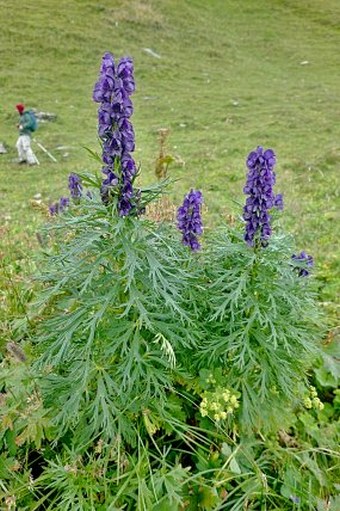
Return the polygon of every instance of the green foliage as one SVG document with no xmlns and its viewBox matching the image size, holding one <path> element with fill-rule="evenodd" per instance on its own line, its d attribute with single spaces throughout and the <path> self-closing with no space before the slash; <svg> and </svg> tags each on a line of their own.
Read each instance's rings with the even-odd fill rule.
<svg viewBox="0 0 340 511">
<path fill-rule="evenodd" d="M 11 0 L 2 6 L 6 23 L 2 32 L 3 65 L 0 74 L 4 91 L 0 137 L 10 151 L 1 157 L 3 177 L 0 187 L 4 208 L 1 230 L 0 453 L 0 508 L 11 510 L 187 511 L 260 509 L 334 511 L 339 508 L 339 367 L 334 328 L 322 350 L 318 344 L 323 332 L 315 299 L 334 316 L 337 260 L 333 246 L 339 235 L 335 220 L 336 190 L 328 187 L 335 180 L 339 152 L 334 143 L 337 127 L 333 97 L 337 87 L 334 70 L 337 7 L 334 0 L 319 4 L 312 0 L 299 7 L 293 2 L 257 2 L 255 13 L 253 2 L 203 2 L 116 2 L 115 8 L 86 1 L 72 3 L 60 0 L 52 18 L 50 2 L 39 0 L 20 18 L 15 16 L 17 0 Z M 115 33 L 115 52 L 136 55 L 137 86 L 135 124 L 146 183 L 151 180 L 155 164 L 155 135 L 162 126 L 170 127 L 173 177 L 182 177 L 169 197 L 178 199 L 191 186 L 204 188 L 210 226 L 222 215 L 234 224 L 206 233 L 203 253 L 192 256 L 181 246 L 173 227 L 146 219 L 118 219 L 99 201 L 100 178 L 88 171 L 87 180 L 93 190 L 93 200 L 82 200 L 36 238 L 35 233 L 48 204 L 63 191 L 66 174 L 87 168 L 96 172 L 99 164 L 92 146 L 95 132 L 94 106 L 80 98 L 88 96 L 97 72 L 98 54 L 112 46 L 112 29 Z M 285 223 L 318 262 L 317 281 L 299 279 L 289 265 L 293 242 L 278 231 L 268 248 L 256 254 L 246 246 L 232 214 L 239 213 L 237 202 L 228 205 L 225 195 L 240 198 L 243 175 L 240 164 L 245 149 L 268 140 L 280 155 L 281 179 L 289 207 Z M 27 105 L 58 113 L 56 122 L 40 126 L 39 138 L 58 159 L 56 166 L 40 153 L 40 168 L 20 170 L 14 162 L 17 93 Z M 33 263 L 27 259 L 39 243 L 43 247 L 38 280 L 32 289 Z M 147 202 L 158 196 L 160 187 L 150 187 L 143 195 Z M 159 60 L 144 51 L 145 41 L 161 55 Z M 13 62 L 13 42 L 26 57 Z M 90 146 L 91 162 L 79 144 Z M 170 160 L 157 161 L 166 167 Z"/>
<path fill-rule="evenodd" d="M 171 224 L 154 222 L 146 217 L 117 217 L 112 207 L 101 204 L 97 178 L 86 177 L 92 192 L 51 222 L 41 236 L 47 243 L 38 264 L 41 290 L 27 310 L 32 338 L 24 353 L 12 342 L 2 363 L 1 384 L 1 470 L 3 481 L 0 494 L 6 503 L 15 497 L 19 509 L 75 510 L 190 510 L 293 509 L 297 502 L 300 510 L 316 509 L 336 496 L 335 482 L 339 469 L 337 449 L 338 437 L 339 395 L 328 392 L 320 367 L 334 379 L 337 371 L 331 345 L 322 351 L 319 342 L 323 330 L 313 294 L 313 278 L 300 278 L 291 265 L 292 241 L 278 232 L 263 250 L 249 248 L 242 239 L 241 225 L 225 226 L 207 233 L 202 252 L 194 255 L 180 243 L 180 236 Z M 146 203 L 158 194 L 151 187 L 142 192 Z M 313 377 L 312 362 L 319 359 Z"/>
<path fill-rule="evenodd" d="M 262 429 L 267 426 L 271 429 L 270 417 L 275 418 L 274 409 L 278 405 L 279 425 L 283 418 L 284 399 L 288 404 L 301 399 L 303 386 L 307 384 L 309 369 L 319 350 L 318 345 L 322 331 L 320 313 L 316 310 L 310 281 L 296 276 L 291 264 L 292 240 L 281 234 L 274 235 L 267 248 L 252 250 L 246 245 L 238 229 L 220 229 L 217 235 L 213 234 L 210 240 L 208 277 L 207 309 L 200 321 L 207 326 L 206 341 L 199 356 L 202 363 L 216 367 L 221 364 L 230 386 L 242 393 L 241 411 L 243 428 L 250 422 Z M 207 314 L 211 318 L 208 323 L 203 321 Z"/>
<path fill-rule="evenodd" d="M 196 343 L 195 332 L 190 311 L 183 308 L 186 300 L 190 301 L 192 277 L 189 266 L 184 259 L 184 251 L 178 242 L 174 245 L 157 227 L 149 222 L 130 218 L 119 218 L 109 212 L 98 202 L 90 200 L 84 209 L 76 208 L 76 215 L 65 219 L 65 227 L 69 240 L 58 247 L 56 254 L 49 256 L 48 269 L 43 278 L 47 285 L 36 305 L 41 315 L 41 306 L 47 308 L 47 317 L 42 326 L 39 341 L 40 358 L 37 365 L 48 373 L 43 384 L 48 403 L 58 403 L 60 411 L 54 420 L 62 433 L 70 427 L 75 428 L 80 444 L 101 430 L 108 439 L 119 432 L 131 440 L 135 436 L 130 417 L 154 405 L 156 399 L 162 406 L 166 399 L 166 394 L 172 386 L 172 374 L 175 370 L 177 353 L 180 345 L 185 350 L 193 349 Z M 179 267 L 180 260 L 184 260 L 183 269 Z"/>
</svg>

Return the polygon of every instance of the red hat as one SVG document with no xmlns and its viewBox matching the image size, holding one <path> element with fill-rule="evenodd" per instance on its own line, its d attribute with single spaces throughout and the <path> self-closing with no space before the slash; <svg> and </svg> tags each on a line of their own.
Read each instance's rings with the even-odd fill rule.
<svg viewBox="0 0 340 511">
<path fill-rule="evenodd" d="M 23 104 L 21 103 L 20 103 L 16 105 L 16 108 L 20 114 L 22 114 L 25 108 Z"/>
</svg>

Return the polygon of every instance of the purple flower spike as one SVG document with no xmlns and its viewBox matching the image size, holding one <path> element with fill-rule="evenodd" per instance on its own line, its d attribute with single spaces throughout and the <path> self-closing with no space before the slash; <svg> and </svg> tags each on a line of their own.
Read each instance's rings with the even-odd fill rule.
<svg viewBox="0 0 340 511">
<path fill-rule="evenodd" d="M 71 197 L 74 199 L 80 198 L 82 196 L 82 192 L 83 186 L 82 188 L 81 180 L 77 174 L 71 173 L 69 176 L 69 180 L 68 189 L 69 187 Z"/>
<path fill-rule="evenodd" d="M 103 56 L 99 79 L 95 85 L 92 99 L 100 104 L 98 111 L 98 132 L 103 144 L 103 150 L 102 157 L 104 165 L 102 170 L 105 175 L 102 185 L 101 193 L 103 202 L 109 204 L 111 190 L 117 197 L 117 207 L 119 216 L 128 216 L 134 207 L 136 196 L 132 187 L 132 183 L 137 171 L 135 163 L 131 155 L 135 148 L 135 137 L 133 127 L 129 119 L 133 112 L 133 107 L 129 96 L 134 92 L 135 88 L 133 62 L 129 57 L 122 58 L 116 67 L 112 54 L 108 52 Z"/>
<path fill-rule="evenodd" d="M 61 212 L 66 208 L 68 207 L 70 203 L 70 199 L 67 197 L 61 197 L 59 201 L 59 212 Z"/>
<path fill-rule="evenodd" d="M 61 213 L 69 206 L 70 202 L 69 198 L 67 197 L 61 197 L 58 202 L 49 206 L 49 212 L 51 216 L 55 216 L 60 213 Z"/>
<path fill-rule="evenodd" d="M 246 227 L 245 240 L 250 246 L 254 246 L 256 238 L 259 238 L 261 245 L 265 246 L 270 238 L 272 231 L 270 223 L 271 217 L 268 212 L 275 206 L 279 209 L 283 209 L 283 201 L 281 193 L 275 196 L 273 190 L 276 178 L 273 170 L 276 162 L 276 157 L 274 152 L 270 148 L 264 151 L 262 147 L 258 147 L 256 151 L 251 152 L 248 156 L 247 161 L 247 166 L 249 170 L 247 177 L 247 181 L 243 191 L 248 197 L 243 212 L 243 217 L 246 222 Z"/>
<path fill-rule="evenodd" d="M 314 265 L 314 261 L 312 256 L 307 254 L 306 252 L 302 251 L 299 255 L 293 254 L 291 259 L 299 264 L 299 266 L 293 268 L 297 271 L 299 276 L 304 277 L 308 276 L 311 272 L 305 267 L 313 267 Z"/>
<path fill-rule="evenodd" d="M 191 190 L 185 197 L 184 201 L 182 206 L 178 208 L 177 215 L 177 227 L 182 233 L 182 243 L 191 248 L 192 251 L 200 250 L 201 246 L 198 240 L 198 236 L 202 234 L 203 230 L 201 215 L 201 206 L 203 202 L 203 197 L 200 191 Z"/>
</svg>

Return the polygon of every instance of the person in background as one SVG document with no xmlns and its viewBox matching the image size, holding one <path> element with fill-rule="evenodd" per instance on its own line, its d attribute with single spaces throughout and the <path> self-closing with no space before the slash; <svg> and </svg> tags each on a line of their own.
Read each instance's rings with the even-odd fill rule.
<svg viewBox="0 0 340 511">
<path fill-rule="evenodd" d="M 20 119 L 18 124 L 19 132 L 19 137 L 16 143 L 16 147 L 18 152 L 19 160 L 20 164 L 26 163 L 30 165 L 38 164 L 38 160 L 32 150 L 31 145 L 31 135 L 34 130 L 33 127 L 33 120 L 30 113 L 27 110 L 26 112 L 23 104 L 20 103 L 15 106 L 17 110 L 20 115 Z"/>
</svg>

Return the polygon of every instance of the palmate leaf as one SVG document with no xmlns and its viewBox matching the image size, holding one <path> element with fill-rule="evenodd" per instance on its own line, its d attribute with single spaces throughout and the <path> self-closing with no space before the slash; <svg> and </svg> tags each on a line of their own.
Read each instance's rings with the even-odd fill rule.
<svg viewBox="0 0 340 511">
<path fill-rule="evenodd" d="M 198 496 L 199 495 L 198 501 L 199 503 L 199 507 L 203 510 L 207 511 L 211 511 L 215 509 L 221 501 L 216 488 L 203 486 L 199 488 Z"/>
<path fill-rule="evenodd" d="M 176 465 L 170 468 L 165 466 L 152 474 L 152 484 L 158 503 L 151 509 L 161 511 L 162 509 L 173 510 L 178 510 L 181 505 L 183 505 L 183 485 L 188 477 L 189 468 L 185 469 L 180 465 Z"/>
<path fill-rule="evenodd" d="M 320 358 L 314 370 L 317 379 L 321 386 L 326 387 L 331 387 L 336 388 L 339 386 L 340 372 L 340 350 L 339 343 L 333 341 L 333 342 L 326 346 L 322 348 Z"/>
</svg>

